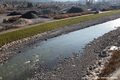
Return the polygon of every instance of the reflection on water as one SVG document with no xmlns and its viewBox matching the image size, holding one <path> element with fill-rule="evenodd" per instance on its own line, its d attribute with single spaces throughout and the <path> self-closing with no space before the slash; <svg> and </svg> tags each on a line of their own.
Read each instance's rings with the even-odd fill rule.
<svg viewBox="0 0 120 80">
<path fill-rule="evenodd" d="M 84 46 L 95 38 L 96 38 L 103 35 L 104 34 L 112 30 L 116 29 L 116 27 L 120 26 L 120 19 L 116 19 L 116 20 L 111 21 L 101 24 L 93 26 L 91 26 L 91 27 L 76 31 L 63 35 L 47 40 L 49 41 L 44 41 L 36 44 L 28 49 L 27 49 L 20 54 L 17 55 L 11 59 L 6 63 L 4 65 L 0 65 L 0 79 L 3 78 L 6 80 L 12 80 L 13 76 L 15 80 L 20 80 L 22 79 L 18 77 L 20 77 L 24 78 L 26 76 L 31 74 L 28 74 L 30 70 L 35 64 L 37 62 L 55 62 L 56 57 L 61 56 L 59 55 L 66 56 L 70 56 L 73 52 L 77 52 L 81 51 Z"/>
</svg>

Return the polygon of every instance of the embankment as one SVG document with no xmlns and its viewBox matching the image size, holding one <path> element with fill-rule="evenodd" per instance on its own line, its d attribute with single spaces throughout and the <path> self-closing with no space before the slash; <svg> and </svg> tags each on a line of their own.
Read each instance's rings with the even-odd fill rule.
<svg viewBox="0 0 120 80">
<path fill-rule="evenodd" d="M 114 11 L 98 14 L 88 15 L 79 17 L 71 18 L 62 20 L 54 21 L 56 22 L 51 22 L 39 25 L 24 29 L 11 32 L 6 33 L 4 34 L 0 34 L 0 46 L 3 46 L 0 49 L 0 63 L 4 62 L 14 55 L 18 53 L 21 53 L 20 49 L 32 44 L 33 44 L 37 41 L 48 40 L 46 39 L 50 38 L 66 33 L 70 32 L 84 28 L 86 28 L 93 25 L 98 24 L 111 20 L 115 19 L 120 17 L 119 13 L 120 13 L 119 9 L 118 11 Z"/>
</svg>

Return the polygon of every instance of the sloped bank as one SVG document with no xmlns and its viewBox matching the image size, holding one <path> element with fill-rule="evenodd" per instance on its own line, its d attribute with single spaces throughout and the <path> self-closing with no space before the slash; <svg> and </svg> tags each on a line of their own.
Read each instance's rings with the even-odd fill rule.
<svg viewBox="0 0 120 80">
<path fill-rule="evenodd" d="M 79 24 L 73 25 L 69 27 L 70 26 L 68 26 L 61 28 L 56 29 L 49 31 L 39 34 L 38 34 L 34 36 L 29 37 L 15 41 L 12 42 L 5 45 L 0 48 L 0 63 L 3 63 L 4 62 L 14 55 L 18 53 L 21 53 L 20 49 L 35 43 L 36 41 L 40 41 L 41 39 L 41 41 L 46 40 L 49 38 L 51 38 L 62 34 L 70 32 L 84 28 L 88 27 L 92 25 L 98 24 L 111 20 L 115 19 L 120 17 L 120 16 L 118 13 L 117 15 L 113 15 L 108 17 L 108 16 L 93 20 L 89 20 L 89 21 L 82 22 Z"/>
<path fill-rule="evenodd" d="M 115 80 L 113 79 L 118 80 L 117 78 L 119 77 L 112 77 L 111 74 L 119 68 L 120 62 L 119 63 L 120 55 L 119 57 L 120 53 L 120 48 L 116 46 L 108 46 L 107 48 L 102 51 L 99 55 L 99 57 L 102 57 L 100 59 L 96 60 L 96 62 L 92 65 L 88 67 L 86 73 L 82 78 L 84 80 Z"/>
<path fill-rule="evenodd" d="M 83 76 L 86 75 L 87 71 L 87 67 L 88 69 L 91 65 L 94 66 L 96 62 L 97 61 L 101 59 L 101 58 L 100 54 L 104 52 L 101 51 L 104 51 L 105 48 L 112 45 L 119 46 L 120 46 L 120 28 L 117 29 L 112 31 L 102 36 L 97 39 L 96 39 L 87 45 L 84 50 L 82 55 L 75 55 L 74 57 L 70 57 L 62 60 L 57 66 L 54 70 L 46 71 L 47 70 L 41 67 L 38 68 L 35 72 L 35 74 L 31 80 L 82 80 Z"/>
</svg>

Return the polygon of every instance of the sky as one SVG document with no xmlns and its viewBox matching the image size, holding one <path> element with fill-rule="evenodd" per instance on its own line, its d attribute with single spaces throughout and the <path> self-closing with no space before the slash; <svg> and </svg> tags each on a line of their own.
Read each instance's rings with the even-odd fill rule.
<svg viewBox="0 0 120 80">
<path fill-rule="evenodd" d="M 84 0 L 29 0 L 32 1 L 46 1 L 44 2 L 49 1 L 65 1 L 63 2 L 68 1 L 86 1 Z M 28 0 L 23 0 L 26 1 L 30 1 Z M 95 0 L 97 1 L 99 0 Z M 21 0 L 18 0 L 19 1 Z M 17 1 L 17 0 L 16 0 L 16 1 Z"/>
<path fill-rule="evenodd" d="M 51 0 L 54 1 L 86 1 L 84 0 Z M 99 0 L 94 0 L 97 1 Z M 48 0 L 48 1 L 49 1 L 50 0 Z"/>
<path fill-rule="evenodd" d="M 53 0 L 56 1 L 80 1 L 78 0 Z M 94 1 L 99 1 L 97 0 L 96 0 Z M 80 0 L 82 1 L 84 0 Z"/>
<path fill-rule="evenodd" d="M 29 0 L 32 1 L 45 1 L 43 2 L 50 1 L 63 1 L 61 2 L 70 1 L 86 1 L 84 0 Z"/>
<path fill-rule="evenodd" d="M 79 1 L 77 0 L 54 0 L 57 1 Z"/>
<path fill-rule="evenodd" d="M 63 2 L 68 1 L 80 1 L 78 0 L 29 0 L 32 1 L 46 1 L 44 2 L 49 1 L 65 1 Z"/>
</svg>

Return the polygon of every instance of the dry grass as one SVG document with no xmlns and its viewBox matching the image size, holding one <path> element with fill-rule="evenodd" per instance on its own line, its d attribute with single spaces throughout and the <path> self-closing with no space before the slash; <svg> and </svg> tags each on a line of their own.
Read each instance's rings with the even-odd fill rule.
<svg viewBox="0 0 120 80">
<path fill-rule="evenodd" d="M 56 15 L 53 16 L 54 19 L 62 19 L 66 18 L 79 16 L 89 14 L 94 14 L 94 12 L 86 11 L 88 12 L 75 13 L 69 13 Z"/>
<path fill-rule="evenodd" d="M 118 51 L 114 51 L 112 57 L 109 62 L 109 63 L 105 65 L 105 67 L 102 71 L 102 72 L 99 77 L 105 77 L 114 72 L 115 70 L 116 72 L 116 68 L 117 70 L 120 66 L 120 50 Z M 106 80 L 104 79 L 97 79 L 100 80 Z"/>
</svg>

